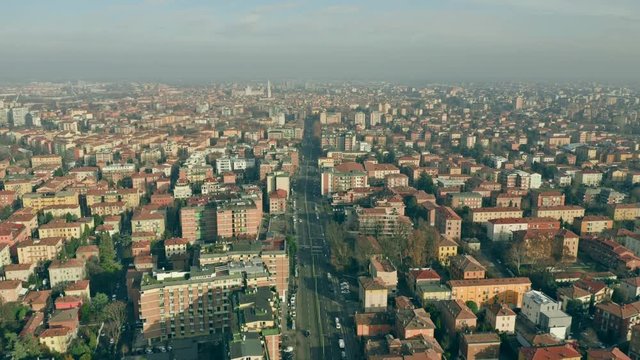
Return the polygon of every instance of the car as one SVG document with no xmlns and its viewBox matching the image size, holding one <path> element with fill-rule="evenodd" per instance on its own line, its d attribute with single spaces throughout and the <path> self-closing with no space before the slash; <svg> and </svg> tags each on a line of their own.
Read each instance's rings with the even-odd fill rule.
<svg viewBox="0 0 640 360">
<path fill-rule="evenodd" d="M 310 335 L 310 334 L 309 330 L 305 330 L 307 329 L 303 330 L 303 334 L 305 337 L 309 337 Z"/>
<path fill-rule="evenodd" d="M 345 342 L 341 337 L 338 341 L 340 349 L 344 349 L 345 347 Z"/>
<path fill-rule="evenodd" d="M 344 351 L 341 352 L 341 357 L 342 359 L 346 359 L 347 357 L 346 352 Z"/>
<path fill-rule="evenodd" d="M 115 342 L 116 341 L 112 338 L 110 338 L 109 342 L 112 346 Z"/>
<path fill-rule="evenodd" d="M 159 346 L 158 349 L 160 352 L 165 353 L 167 351 L 165 347 L 163 346 Z"/>
<path fill-rule="evenodd" d="M 168 350 L 166 351 L 172 351 L 173 347 L 171 345 L 167 345 L 166 349 Z"/>
<path fill-rule="evenodd" d="M 153 352 L 154 351 L 150 348 L 146 348 L 145 351 L 146 354 L 152 354 Z"/>
</svg>

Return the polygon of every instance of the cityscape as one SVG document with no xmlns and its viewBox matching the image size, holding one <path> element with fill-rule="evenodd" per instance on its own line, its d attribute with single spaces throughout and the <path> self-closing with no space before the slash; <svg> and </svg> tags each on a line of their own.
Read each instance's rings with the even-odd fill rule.
<svg viewBox="0 0 640 360">
<path fill-rule="evenodd" d="M 0 16 L 0 47 L 9 51 L 0 57 L 0 290 L 0 358 L 10 360 L 141 360 L 640 360 L 640 85 L 637 68 L 640 3 L 624 0 L 549 1 L 455 0 L 448 2 L 279 1 L 213 2 L 162 0 L 52 3 L 32 0 L 7 4 Z"/>
</svg>

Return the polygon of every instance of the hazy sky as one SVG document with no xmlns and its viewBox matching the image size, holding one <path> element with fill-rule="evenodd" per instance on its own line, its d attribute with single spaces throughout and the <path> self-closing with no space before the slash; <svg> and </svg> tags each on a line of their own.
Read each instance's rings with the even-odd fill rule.
<svg viewBox="0 0 640 360">
<path fill-rule="evenodd" d="M 92 0 L 2 1 L 0 17 L 0 80 L 118 79 L 127 80 L 200 81 L 244 79 L 283 79 L 440 80 L 627 80 L 640 80 L 640 0 L 373 0 L 351 1 L 148 0 L 144 1 Z"/>
</svg>

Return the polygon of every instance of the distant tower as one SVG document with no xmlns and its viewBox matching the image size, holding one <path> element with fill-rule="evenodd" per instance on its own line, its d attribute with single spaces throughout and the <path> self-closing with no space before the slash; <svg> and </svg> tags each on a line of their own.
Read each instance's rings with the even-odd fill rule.
<svg viewBox="0 0 640 360">
<path fill-rule="evenodd" d="M 522 96 L 518 96 L 516 99 L 515 108 L 517 110 L 519 110 L 523 108 L 524 104 L 524 100 Z"/>
<path fill-rule="evenodd" d="M 268 79 L 267 86 L 267 98 L 271 98 L 271 85 L 269 80 Z"/>
</svg>

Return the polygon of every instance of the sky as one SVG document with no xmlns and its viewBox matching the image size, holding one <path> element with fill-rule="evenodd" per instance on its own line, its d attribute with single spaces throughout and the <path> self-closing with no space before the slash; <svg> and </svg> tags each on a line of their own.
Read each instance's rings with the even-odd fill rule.
<svg viewBox="0 0 640 360">
<path fill-rule="evenodd" d="M 518 81 L 523 80 L 546 81 L 640 81 L 640 0 L 346 0 L 342 1 L 302 0 L 268 1 L 264 0 L 16 0 L 3 2 L 0 14 L 0 81 L 105 80 L 160 81 L 194 83 L 241 80 L 360 80 L 413 82 L 428 81 Z"/>
</svg>

